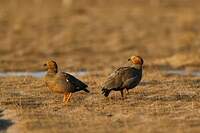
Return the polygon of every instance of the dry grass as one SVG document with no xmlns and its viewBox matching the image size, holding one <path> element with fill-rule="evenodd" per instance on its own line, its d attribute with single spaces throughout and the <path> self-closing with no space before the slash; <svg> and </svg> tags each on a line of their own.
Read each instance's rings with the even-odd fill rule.
<svg viewBox="0 0 200 133">
<path fill-rule="evenodd" d="M 200 1 L 195 0 L 189 1 L 171 0 L 159 2 L 155 5 L 149 0 L 140 1 L 136 0 L 127 0 L 123 1 L 117 0 L 82 0 L 78 1 L 74 0 L 68 8 L 64 6 L 61 0 L 52 0 L 47 2 L 47 0 L 35 1 L 31 0 L 27 1 L 24 0 L 10 1 L 1 0 L 0 11 L 0 42 L 1 46 L 0 53 L 1 58 L 0 69 L 5 71 L 16 70 L 41 70 L 41 64 L 48 58 L 53 58 L 57 60 L 59 64 L 62 64 L 63 68 L 73 71 L 84 68 L 91 70 L 106 69 L 103 64 L 107 64 L 109 69 L 113 66 L 118 66 L 125 63 L 124 59 L 128 58 L 131 54 L 139 54 L 144 57 L 146 65 L 154 65 L 155 61 L 174 56 L 177 54 L 195 56 L 199 59 L 200 51 L 199 42 L 200 42 L 198 26 L 200 22 L 198 2 Z M 172 66 L 184 67 L 186 63 L 178 64 L 174 63 Z M 196 57 L 194 59 L 190 58 L 190 65 L 197 61 Z M 158 62 L 155 65 L 160 65 Z M 27 64 L 25 65 L 18 65 L 20 64 Z M 165 63 L 164 65 L 169 65 Z"/>
<path fill-rule="evenodd" d="M 165 76 L 158 71 L 153 71 L 147 70 L 144 76 L 143 82 L 134 90 L 132 90 L 125 100 L 121 100 L 119 92 L 113 92 L 109 98 L 104 98 L 100 93 L 99 83 L 105 78 L 104 74 L 95 75 L 95 74 L 82 77 L 83 80 L 87 82 L 90 86 L 91 93 L 87 94 L 83 92 L 74 94 L 69 104 L 65 106 L 62 102 L 62 95 L 53 94 L 43 86 L 42 80 L 29 77 L 23 78 L 17 78 L 13 77 L 7 78 L 1 78 L 0 82 L 2 87 L 1 92 L 1 106 L 18 114 L 13 118 L 17 123 L 7 131 L 18 130 L 22 132 L 82 132 L 160 132 L 171 132 L 169 131 L 178 132 L 199 132 L 200 114 L 199 110 L 200 108 L 200 96 L 198 88 L 200 88 L 200 79 L 193 77 Z"/>
<path fill-rule="evenodd" d="M 160 68 L 195 68 L 195 70 L 199 70 L 200 41 L 199 30 L 200 17 L 199 0 L 167 0 L 167 1 L 155 0 L 68 0 L 0 0 L 0 57 L 0 71 L 33 71 L 42 70 L 42 64 L 48 58 L 54 58 L 62 68 L 68 71 L 76 71 L 80 69 L 84 69 L 88 70 L 90 74 L 81 78 L 90 85 L 91 94 L 81 93 L 73 94 L 71 102 L 67 105 L 62 104 L 62 95 L 53 94 L 48 90 L 44 86 L 41 79 L 37 79 L 30 77 L 10 77 L 0 78 L 0 104 L 4 112 L 1 112 L 0 124 L 4 122 L 4 127 L 0 126 L 0 130 L 11 132 L 70 132 L 131 132 L 145 132 L 149 133 L 172 132 L 180 133 L 187 132 L 198 133 L 200 130 L 200 96 L 199 92 L 200 84 L 200 77 L 166 75 L 160 72 Z M 111 96 L 106 99 L 101 95 L 99 86 L 105 79 L 108 74 L 116 67 L 126 64 L 126 59 L 133 54 L 138 54 L 145 58 L 145 71 L 143 81 L 135 90 L 132 90 L 125 100 L 120 100 L 120 94 L 113 92 Z M 10 120 L 16 123 L 11 123 Z"/>
</svg>

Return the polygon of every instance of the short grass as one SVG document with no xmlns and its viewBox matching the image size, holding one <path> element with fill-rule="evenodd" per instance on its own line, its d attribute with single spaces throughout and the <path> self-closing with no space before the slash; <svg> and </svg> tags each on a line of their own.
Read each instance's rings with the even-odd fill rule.
<svg viewBox="0 0 200 133">
<path fill-rule="evenodd" d="M 44 85 L 41 79 L 37 79 L 29 77 L 24 77 L 18 78 L 16 77 L 0 78 L 1 90 L 1 99 L 0 103 L 3 108 L 10 111 L 10 113 L 15 113 L 14 117 L 10 117 L 16 123 L 7 130 L 10 131 L 17 130 L 23 132 L 92 132 L 125 132 L 129 133 L 136 132 L 145 132 L 149 133 L 162 132 L 174 132 L 178 133 L 187 132 L 200 132 L 200 102 L 200 93 L 199 95 L 200 82 L 200 78 L 190 77 L 168 76 L 157 71 L 152 72 L 147 70 L 144 76 L 143 82 L 135 89 L 130 91 L 130 94 L 126 95 L 126 99 L 122 100 L 119 92 L 112 92 L 110 96 L 106 98 L 102 95 L 99 86 L 105 78 L 105 74 L 101 73 L 97 74 L 90 74 L 80 78 L 89 84 L 91 92 L 90 94 L 82 92 L 73 94 L 71 101 L 66 105 L 62 103 L 62 95 L 51 93 Z"/>
</svg>

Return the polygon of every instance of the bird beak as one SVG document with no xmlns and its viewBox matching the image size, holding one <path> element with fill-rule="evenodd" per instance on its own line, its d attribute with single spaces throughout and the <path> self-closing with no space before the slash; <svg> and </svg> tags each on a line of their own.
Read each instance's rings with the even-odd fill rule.
<svg viewBox="0 0 200 133">
<path fill-rule="evenodd" d="M 132 60 L 130 59 L 129 57 L 128 61 Z"/>
</svg>

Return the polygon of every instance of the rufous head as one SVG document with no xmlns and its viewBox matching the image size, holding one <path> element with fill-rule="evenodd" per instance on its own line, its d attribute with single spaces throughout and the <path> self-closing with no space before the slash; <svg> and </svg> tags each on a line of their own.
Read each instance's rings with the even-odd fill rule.
<svg viewBox="0 0 200 133">
<path fill-rule="evenodd" d="M 143 59 L 139 56 L 131 56 L 128 60 L 129 62 L 130 60 L 132 64 L 137 65 L 141 65 L 142 66 L 144 62 Z"/>
<path fill-rule="evenodd" d="M 49 70 L 53 70 L 53 71 L 57 72 L 58 67 L 55 61 L 49 59 L 44 65 L 45 68 Z"/>
</svg>

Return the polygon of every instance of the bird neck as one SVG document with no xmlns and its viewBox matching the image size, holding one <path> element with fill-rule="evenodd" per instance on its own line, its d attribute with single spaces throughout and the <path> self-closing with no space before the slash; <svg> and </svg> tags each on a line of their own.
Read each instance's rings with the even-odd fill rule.
<svg viewBox="0 0 200 133">
<path fill-rule="evenodd" d="M 142 69 L 142 65 L 138 64 L 132 64 L 132 67 L 138 70 Z"/>
<path fill-rule="evenodd" d="M 58 72 L 57 68 L 52 68 L 48 69 L 48 74 L 56 74 Z"/>
</svg>

